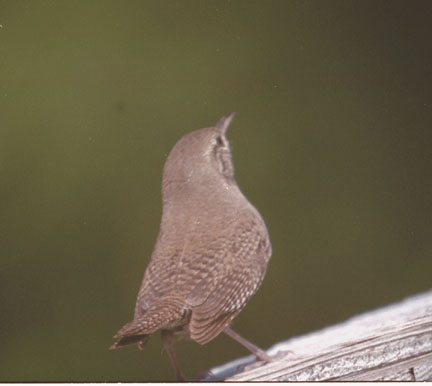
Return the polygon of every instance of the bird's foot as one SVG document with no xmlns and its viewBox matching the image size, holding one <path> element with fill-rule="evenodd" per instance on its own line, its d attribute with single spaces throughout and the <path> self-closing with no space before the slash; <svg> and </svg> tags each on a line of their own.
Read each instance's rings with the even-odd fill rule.
<svg viewBox="0 0 432 386">
<path fill-rule="evenodd" d="M 271 355 L 268 354 L 262 350 L 258 350 L 260 351 L 255 352 L 256 361 L 252 363 L 241 365 L 237 367 L 238 372 L 242 372 L 260 367 L 267 363 L 275 362 L 287 356 L 295 355 L 293 351 L 287 350 L 283 350 L 279 351 L 275 354 Z"/>
</svg>

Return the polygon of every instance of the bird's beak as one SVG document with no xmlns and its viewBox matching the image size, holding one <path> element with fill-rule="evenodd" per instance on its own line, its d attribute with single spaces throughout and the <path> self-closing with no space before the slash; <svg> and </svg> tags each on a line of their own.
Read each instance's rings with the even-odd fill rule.
<svg viewBox="0 0 432 386">
<path fill-rule="evenodd" d="M 228 128 L 230 124 L 236 113 L 234 112 L 232 112 L 221 118 L 215 126 L 215 127 L 220 129 L 223 135 L 224 134 L 225 136 L 226 131 Z"/>
</svg>

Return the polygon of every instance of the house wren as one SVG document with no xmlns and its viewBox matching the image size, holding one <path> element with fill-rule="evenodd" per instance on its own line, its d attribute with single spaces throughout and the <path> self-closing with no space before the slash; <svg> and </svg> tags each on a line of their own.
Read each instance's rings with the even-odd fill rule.
<svg viewBox="0 0 432 386">
<path fill-rule="evenodd" d="M 160 330 L 164 346 L 169 355 L 178 380 L 184 379 L 177 362 L 173 348 L 174 338 L 187 337 L 201 344 L 209 342 L 223 331 L 253 352 L 259 360 L 270 360 L 264 352 L 234 332 L 229 326 L 234 317 L 242 310 L 261 284 L 272 252 L 268 233 L 264 222 L 259 213 L 241 192 L 234 178 L 234 171 L 230 147 L 225 135 L 235 113 L 231 113 L 220 120 L 214 127 L 197 130 L 186 135 L 177 142 L 168 157 L 164 168 L 162 186 L 163 210 L 159 234 L 150 262 L 147 267 L 137 299 L 133 321 L 121 328 L 115 336 L 116 342 L 111 349 L 135 343 L 141 350 L 151 335 Z"/>
</svg>

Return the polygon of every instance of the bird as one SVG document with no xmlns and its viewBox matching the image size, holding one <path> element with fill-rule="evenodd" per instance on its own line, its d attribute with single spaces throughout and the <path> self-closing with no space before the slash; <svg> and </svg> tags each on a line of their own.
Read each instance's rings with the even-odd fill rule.
<svg viewBox="0 0 432 386">
<path fill-rule="evenodd" d="M 181 338 L 188 338 L 200 344 L 208 343 L 223 332 L 237 341 L 253 353 L 258 360 L 268 361 L 272 360 L 265 352 L 232 330 L 230 323 L 243 309 L 262 283 L 272 252 L 272 248 L 267 228 L 262 217 L 241 191 L 235 179 L 231 148 L 225 134 L 235 114 L 230 113 L 219 120 L 214 126 L 190 132 L 179 140 L 168 155 L 164 168 L 162 182 L 162 216 L 159 234 L 138 293 L 133 320 L 122 327 L 114 337 L 116 341 L 109 349 L 113 349 L 135 344 L 142 350 L 152 334 L 160 331 L 163 345 L 170 358 L 177 380 L 185 380 L 174 353 L 174 342 Z"/>
</svg>

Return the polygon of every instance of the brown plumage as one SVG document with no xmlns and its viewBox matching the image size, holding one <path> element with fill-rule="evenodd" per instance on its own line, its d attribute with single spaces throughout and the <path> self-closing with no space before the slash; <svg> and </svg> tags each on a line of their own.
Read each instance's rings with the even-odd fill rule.
<svg viewBox="0 0 432 386">
<path fill-rule="evenodd" d="M 230 148 L 225 134 L 234 114 L 230 114 L 220 120 L 216 126 L 192 132 L 181 138 L 171 151 L 165 165 L 162 184 L 163 212 L 159 235 L 149 264 L 146 270 L 136 303 L 134 319 L 119 330 L 115 337 L 118 341 L 110 348 L 116 348 L 135 343 L 142 349 L 151 334 L 161 329 L 163 342 L 171 358 L 178 379 L 184 379 L 174 356 L 173 345 L 174 337 L 188 337 L 201 344 L 207 343 L 223 331 L 249 348 L 261 359 L 267 359 L 264 353 L 248 342 L 237 336 L 228 326 L 231 321 L 244 307 L 261 283 L 271 254 L 271 245 L 266 227 L 259 213 L 240 191 L 235 180 Z"/>
</svg>

